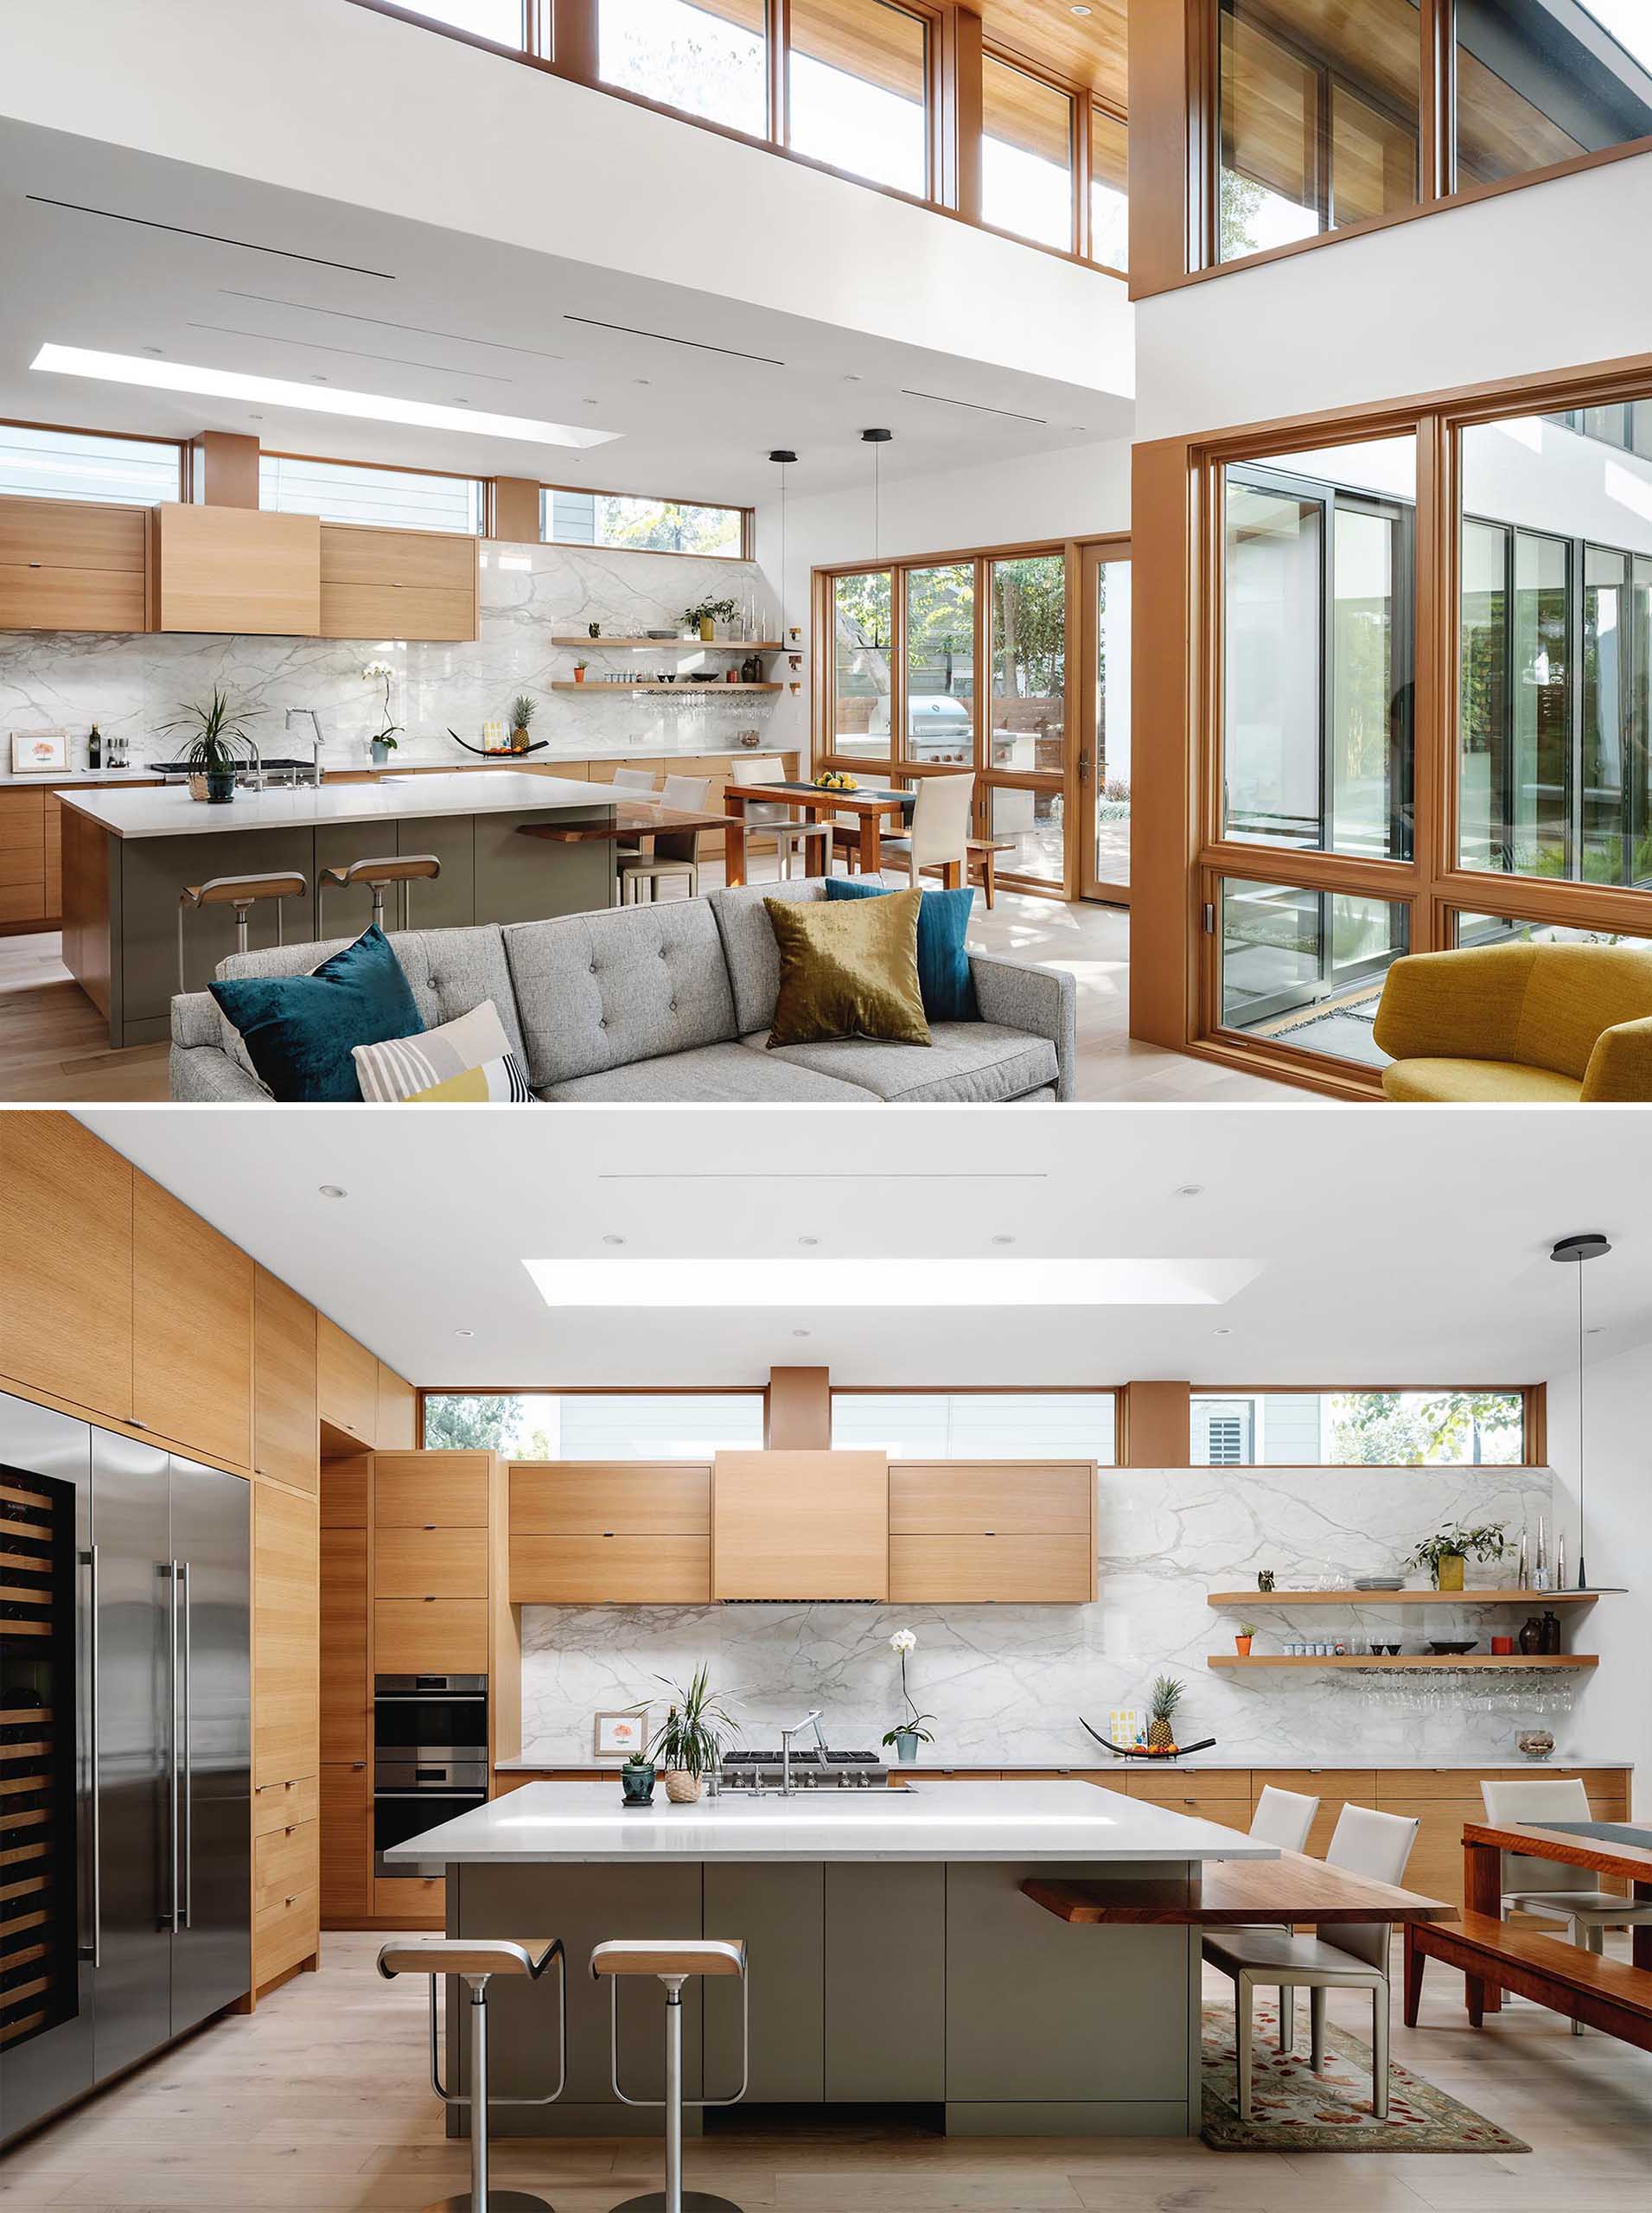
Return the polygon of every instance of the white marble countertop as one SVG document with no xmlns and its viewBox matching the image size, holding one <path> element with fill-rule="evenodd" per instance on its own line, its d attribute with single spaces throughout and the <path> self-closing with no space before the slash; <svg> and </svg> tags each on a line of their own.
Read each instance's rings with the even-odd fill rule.
<svg viewBox="0 0 1652 2213">
<path fill-rule="evenodd" d="M 528 1784 L 387 1851 L 390 1861 L 626 1863 L 657 1859 L 766 1863 L 794 1861 L 1186 1862 L 1279 1857 L 1275 1849 L 1210 1821 L 1190 1819 L 1154 1804 L 1100 1793 L 1084 1782 L 958 1783 L 941 1788 L 751 1798 L 728 1795 L 688 1806 L 670 1804 L 660 1784 L 650 1808 L 624 1809 L 616 1777 L 599 1783 Z"/>
<path fill-rule="evenodd" d="M 600 808 L 616 803 L 609 788 L 581 781 L 503 769 L 482 780 L 463 772 L 422 775 L 413 781 L 328 784 L 320 787 L 237 793 L 233 800 L 220 806 L 195 801 L 184 784 L 124 793 L 65 792 L 61 801 L 119 838 L 143 839 L 311 827 L 325 824 L 497 812 L 551 814 Z"/>
<path fill-rule="evenodd" d="M 25 788 L 32 785 L 52 790 L 71 786 L 95 789 L 129 783 L 152 781 L 155 772 L 140 763 L 129 763 L 126 767 L 93 771 L 82 768 L 60 771 L 0 771 L 0 788 Z"/>
<path fill-rule="evenodd" d="M 1528 1760 L 1513 1750 L 1505 1757 L 1483 1756 L 1462 1758 L 1368 1757 L 1353 1749 L 1342 1755 L 1311 1758 L 1262 1756 L 1244 1759 L 1196 1756 L 1171 1762 L 1116 1759 L 1106 1762 L 1009 1762 L 989 1759 L 890 1764 L 890 1774 L 903 1776 L 971 1775 L 985 1771 L 1003 1776 L 1124 1776 L 1130 1772 L 1196 1774 L 1260 1770 L 1300 1773 L 1372 1771 L 1483 1773 L 1495 1769 L 1528 1770 L 1539 1779 L 1547 1770 L 1592 1768 L 1632 1770 L 1636 1763 L 1630 1757 L 1576 1753 L 1560 1748 L 1546 1761 Z M 595 1765 L 589 1761 L 521 1756 L 495 1761 L 495 1772 L 541 1774 Z"/>
</svg>

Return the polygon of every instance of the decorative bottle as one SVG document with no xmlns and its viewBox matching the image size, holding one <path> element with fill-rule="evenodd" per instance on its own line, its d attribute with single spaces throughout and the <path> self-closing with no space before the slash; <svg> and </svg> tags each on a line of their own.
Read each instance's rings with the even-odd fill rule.
<svg viewBox="0 0 1652 2213">
<path fill-rule="evenodd" d="M 89 737 L 87 763 L 89 770 L 95 771 L 102 768 L 103 741 L 99 726 L 94 724 L 92 727 Z"/>
</svg>

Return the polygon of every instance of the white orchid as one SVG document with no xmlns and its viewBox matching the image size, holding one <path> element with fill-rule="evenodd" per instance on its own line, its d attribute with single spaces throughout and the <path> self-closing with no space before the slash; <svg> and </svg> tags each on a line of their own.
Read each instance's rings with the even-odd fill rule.
<svg viewBox="0 0 1652 2213">
<path fill-rule="evenodd" d="M 884 1745 L 896 1744 L 903 1759 L 911 1758 L 918 1744 L 933 1743 L 933 1737 L 924 1725 L 935 1717 L 918 1710 L 909 1692 L 907 1675 L 908 1657 L 915 1649 L 918 1640 L 910 1629 L 903 1628 L 891 1634 L 888 1644 L 899 1659 L 902 1700 L 906 1710 L 906 1716 L 881 1739 Z"/>
<path fill-rule="evenodd" d="M 889 1642 L 891 1649 L 903 1656 L 915 1649 L 917 1641 L 914 1633 L 909 1629 L 902 1629 L 891 1634 Z"/>
<path fill-rule="evenodd" d="M 395 671 L 392 665 L 378 661 L 367 664 L 360 672 L 362 680 L 376 681 L 393 678 Z"/>
</svg>

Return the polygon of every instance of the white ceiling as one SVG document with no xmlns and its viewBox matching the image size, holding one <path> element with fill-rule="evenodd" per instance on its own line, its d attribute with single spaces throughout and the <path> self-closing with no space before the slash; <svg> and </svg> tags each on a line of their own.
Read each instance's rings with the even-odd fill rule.
<svg viewBox="0 0 1652 2213">
<path fill-rule="evenodd" d="M 861 428 L 892 427 L 883 464 L 891 476 L 967 467 L 1128 436 L 1133 408 L 1105 393 L 765 309 L 716 293 L 658 283 L 13 121 L 0 122 L 0 418 L 186 437 L 205 428 L 258 434 L 267 450 L 533 477 L 680 497 L 753 502 L 775 492 L 770 447 L 799 451 L 790 488 L 802 497 L 870 476 Z M 590 452 L 134 389 L 92 379 L 31 373 L 29 364 L 43 341 L 374 392 L 598 428 L 622 435 Z"/>
<path fill-rule="evenodd" d="M 1600 1228 L 1617 1249 L 1587 1271 L 1594 1358 L 1652 1339 L 1652 1247 L 1643 1115 L 1636 1110 L 1307 1109 L 1152 1107 L 1085 1111 L 721 1109 L 380 1112 L 279 1109 L 89 1109 L 80 1119 L 406 1374 L 428 1386 L 755 1383 L 774 1362 L 825 1362 L 845 1384 L 1105 1384 L 1143 1376 L 1207 1383 L 1520 1383 L 1566 1372 L 1574 1362 L 1576 1274 L 1547 1258 L 1557 1237 Z M 879 1258 L 996 1254 L 1259 1260 L 1261 1272 L 1223 1305 L 898 1311 L 877 1306 Z M 567 1255 L 800 1256 L 807 1251 L 866 1263 L 862 1310 L 711 1308 L 552 1313 L 532 1286 L 523 1260 Z"/>
</svg>

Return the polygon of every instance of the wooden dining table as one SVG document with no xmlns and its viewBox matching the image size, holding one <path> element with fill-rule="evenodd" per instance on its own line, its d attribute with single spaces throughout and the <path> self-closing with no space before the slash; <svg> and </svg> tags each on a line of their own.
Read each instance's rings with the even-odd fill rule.
<svg viewBox="0 0 1652 2213">
<path fill-rule="evenodd" d="M 1626 1881 L 1636 1902 L 1652 1900 L 1652 1825 L 1591 1821 L 1543 1823 L 1467 1822 L 1463 1831 L 1465 1911 L 1496 1917 L 1502 1914 L 1502 1855 L 1506 1853 L 1554 1861 Z M 1652 1924 L 1634 1926 L 1631 1935 L 1631 1961 L 1636 1967 L 1652 1969 Z M 1488 1983 L 1483 1991 L 1483 2007 L 1488 2012 L 1499 2010 L 1502 1997 L 1496 1987 Z"/>
<path fill-rule="evenodd" d="M 847 812 L 858 817 L 858 857 L 862 873 L 876 874 L 881 870 L 883 824 L 903 825 L 916 801 L 915 792 L 865 784 L 852 791 L 824 788 L 804 780 L 779 780 L 763 784 L 728 783 L 722 796 L 735 821 L 725 835 L 725 883 L 731 888 L 747 882 L 747 826 L 744 810 L 752 804 L 784 803 L 810 820 L 827 820 Z M 829 873 L 829 840 L 812 839 L 807 841 L 807 869 L 812 876 Z M 761 834 L 760 824 L 749 826 Z"/>
</svg>

